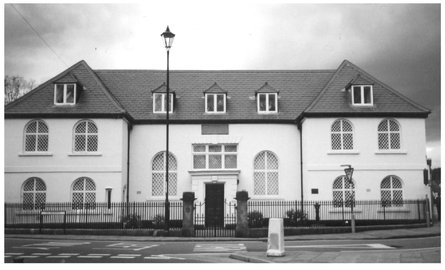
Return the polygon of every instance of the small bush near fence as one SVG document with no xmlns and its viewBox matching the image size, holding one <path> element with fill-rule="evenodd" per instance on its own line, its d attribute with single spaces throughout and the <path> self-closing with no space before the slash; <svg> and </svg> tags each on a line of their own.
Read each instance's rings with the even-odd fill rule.
<svg viewBox="0 0 445 270">
<path fill-rule="evenodd" d="M 262 213 L 258 211 L 250 211 L 252 212 L 248 212 L 248 226 L 252 228 L 258 228 L 268 224 L 264 224 L 269 222 L 267 221 L 269 220 L 265 220 Z"/>
</svg>

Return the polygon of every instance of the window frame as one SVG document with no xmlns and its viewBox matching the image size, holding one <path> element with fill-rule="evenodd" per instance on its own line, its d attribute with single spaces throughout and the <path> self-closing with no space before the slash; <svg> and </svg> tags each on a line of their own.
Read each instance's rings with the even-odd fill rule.
<svg viewBox="0 0 445 270">
<path fill-rule="evenodd" d="M 163 198 L 165 197 L 166 185 L 166 160 L 167 156 L 165 151 L 161 151 L 161 152 L 156 153 L 153 157 L 151 161 L 151 191 L 150 196 L 153 198 Z M 176 197 L 178 196 L 178 162 L 176 156 L 173 155 L 172 152 L 169 152 L 168 156 L 173 158 L 175 160 L 176 164 L 176 168 L 170 169 L 169 170 L 169 181 L 171 180 L 170 175 L 175 174 L 176 176 L 176 188 L 175 193 L 171 193 L 172 188 L 171 190 L 169 187 L 169 196 Z M 162 174 L 162 190 L 160 195 L 154 195 L 153 192 L 153 184 L 154 174 Z M 159 156 L 162 156 L 163 163 L 162 165 L 163 169 L 161 170 L 154 170 L 153 168 L 153 164 Z M 171 163 L 169 161 L 169 168 Z M 170 188 L 170 184 L 169 182 L 169 186 Z"/>
<path fill-rule="evenodd" d="M 238 144 L 234 143 L 206 144 L 197 143 L 192 145 L 192 166 L 193 170 L 204 170 L 208 171 L 215 170 L 221 171 L 228 170 L 238 170 Z M 210 168 L 209 164 L 210 164 L 209 160 L 211 155 L 217 156 L 221 156 L 221 168 Z M 205 156 L 205 168 L 195 168 L 195 156 Z M 235 156 L 236 160 L 236 167 L 232 168 L 226 168 L 226 156 Z M 221 151 L 217 152 L 212 152 L 209 150 L 210 146 L 221 146 Z M 226 146 L 236 146 L 236 151 L 232 152 L 226 151 Z M 201 152 L 195 150 L 195 146 L 204 146 L 205 150 Z"/>
<path fill-rule="evenodd" d="M 224 93 L 206 93 L 205 96 L 205 112 L 211 114 L 222 114 L 226 113 L 227 95 Z M 218 100 L 218 96 L 223 96 L 223 109 L 222 111 L 218 111 L 218 106 L 217 102 Z M 209 111 L 208 108 L 208 99 L 209 97 L 213 98 L 213 110 Z"/>
<path fill-rule="evenodd" d="M 167 97 L 167 93 L 153 93 L 153 113 L 167 114 L 166 113 Z M 169 101 L 170 103 L 169 109 L 169 113 L 173 113 L 174 111 L 174 95 L 173 93 L 169 93 L 170 97 Z M 157 110 L 156 105 L 156 97 L 157 95 L 161 95 L 161 110 Z"/>
<path fill-rule="evenodd" d="M 71 187 L 71 199 L 72 209 L 81 210 L 91 209 L 95 209 L 96 208 L 97 198 L 97 186 L 93 179 L 89 177 L 82 176 L 82 177 L 77 178 L 72 182 Z M 88 204 L 92 204 L 87 208 L 86 207 L 87 204 L 86 199 L 86 194 L 89 193 L 94 194 L 94 202 L 88 202 Z M 81 193 L 82 195 L 82 201 L 79 206 L 79 202 L 74 202 L 74 193 Z M 83 183 L 83 189 L 81 190 L 74 190 L 74 186 L 78 181 L 82 181 Z M 94 186 L 94 190 L 87 190 L 86 187 L 86 181 L 91 181 L 91 182 Z"/>
<path fill-rule="evenodd" d="M 279 166 L 279 160 L 277 155 L 273 152 L 268 150 L 263 150 L 265 151 L 261 151 L 256 155 L 255 156 L 253 162 L 253 177 L 254 181 L 253 186 L 253 192 L 254 196 L 261 197 L 275 197 L 280 195 L 280 191 Z M 264 179 L 265 181 L 264 194 L 256 194 L 255 191 L 255 173 L 264 173 L 265 177 Z M 277 182 L 278 180 L 277 187 L 277 194 L 271 194 L 270 195 L 268 185 L 269 187 L 269 173 L 276 173 L 277 175 Z M 265 160 L 264 169 L 259 168 L 255 168 L 255 164 L 257 159 L 263 152 L 265 156 L 264 159 Z M 270 155 L 274 156 L 277 162 L 276 166 L 277 168 L 276 169 L 272 169 L 268 168 L 268 155 Z"/>
<path fill-rule="evenodd" d="M 34 153 L 38 154 L 39 153 L 48 153 L 49 151 L 49 128 L 45 121 L 38 119 L 34 119 L 36 120 L 31 120 L 25 125 L 23 139 L 23 153 L 27 154 Z M 46 150 L 42 151 L 37 150 L 39 149 L 38 145 L 39 139 L 38 141 L 39 136 L 47 136 L 47 145 Z M 33 140 L 35 140 L 35 145 L 34 149 L 36 150 L 31 151 L 27 150 L 26 141 L 27 143 L 26 137 L 28 136 L 33 136 Z M 36 132 L 27 132 L 27 128 L 34 122 L 36 122 Z M 42 124 L 46 126 L 47 132 L 39 132 L 39 128 L 40 124 Z"/>
<path fill-rule="evenodd" d="M 383 207 L 395 207 L 399 208 L 404 206 L 403 197 L 403 182 L 400 177 L 393 175 L 389 175 L 385 177 L 384 177 L 380 183 L 380 198 L 382 206 Z M 402 199 L 400 200 L 400 204 L 399 202 L 394 200 L 394 194 L 396 191 L 400 191 Z M 390 197 L 391 198 L 388 202 L 388 200 L 383 200 L 382 192 L 384 191 L 389 191 Z M 389 188 L 382 188 L 382 185 L 385 180 L 389 180 Z M 399 181 L 400 184 L 400 188 L 394 188 L 393 182 L 394 180 Z"/>
<path fill-rule="evenodd" d="M 394 119 L 390 118 L 386 118 L 379 122 L 377 126 L 377 142 L 378 150 L 381 151 L 400 151 L 402 148 L 402 141 L 401 126 L 399 122 Z M 380 134 L 384 134 L 388 139 L 388 148 L 381 148 L 379 137 L 380 137 Z M 399 136 L 399 145 L 398 149 L 393 147 L 394 142 L 393 144 L 392 134 L 398 134 Z M 395 123 L 398 127 L 398 131 L 391 131 L 391 127 L 390 123 L 391 121 Z M 387 128 L 387 130 L 381 131 L 380 132 L 379 127 L 384 121 Z"/>
<path fill-rule="evenodd" d="M 260 114 L 273 114 L 278 113 L 278 93 L 257 93 L 257 112 Z M 274 95 L 275 97 L 275 110 L 269 110 L 269 104 L 270 96 L 271 96 Z M 266 99 L 266 108 L 265 110 L 261 110 L 260 102 L 261 98 L 260 97 L 261 95 L 265 95 Z"/>
<path fill-rule="evenodd" d="M 351 206 L 350 200 L 346 200 L 347 198 L 347 193 L 351 194 L 351 188 L 346 186 L 347 181 L 345 175 L 341 175 L 341 176 L 336 177 L 334 181 L 332 183 L 332 197 L 333 207 L 336 208 L 350 208 Z M 352 180 L 352 204 L 354 208 L 356 204 L 356 195 L 355 182 L 353 178 Z M 335 196 L 335 192 L 341 192 L 342 196 L 342 201 L 336 200 Z M 342 183 L 342 187 L 340 188 L 335 188 L 335 183 L 340 180 Z"/>
<path fill-rule="evenodd" d="M 44 209 L 46 204 L 46 200 L 47 188 L 46 183 L 41 178 L 37 177 L 30 177 L 23 182 L 21 190 L 21 195 L 22 209 L 25 210 L 35 210 Z M 44 202 L 39 205 L 36 202 L 36 194 L 44 194 Z M 31 191 L 25 191 L 24 189 L 26 185 L 29 181 L 33 181 L 33 190 Z M 25 196 L 25 194 L 32 194 L 32 204 L 29 204 L 24 202 Z M 41 182 L 45 188 L 44 190 L 36 190 L 36 184 L 37 180 Z M 32 205 L 32 208 L 29 208 L 25 206 L 30 206 Z"/>
<path fill-rule="evenodd" d="M 351 121 L 350 121 L 346 119 L 337 119 L 331 124 L 330 133 L 331 151 L 337 152 L 346 151 L 354 151 L 354 127 Z M 332 136 L 333 138 L 333 134 L 340 134 L 340 144 L 341 148 L 339 149 L 334 149 L 333 141 Z M 351 134 L 352 140 L 352 148 L 350 149 L 345 149 L 345 139 L 346 141 L 345 135 L 347 134 Z M 338 120 L 340 123 L 340 131 L 333 131 L 332 129 L 334 125 Z M 345 131 L 343 130 L 344 124 L 344 122 L 347 122 L 351 127 L 351 131 Z"/>
<path fill-rule="evenodd" d="M 75 83 L 55 83 L 54 86 L 54 105 L 74 105 L 76 104 L 77 94 L 77 84 Z M 67 102 L 67 97 L 68 85 L 72 85 L 74 86 L 74 90 L 73 102 L 71 103 Z M 63 93 L 62 98 L 63 96 L 63 102 L 59 103 L 58 101 L 57 103 L 57 89 L 58 85 L 63 85 Z"/>
<path fill-rule="evenodd" d="M 94 121 L 90 120 L 80 120 L 74 125 L 73 130 L 72 149 L 72 153 L 79 154 L 90 154 L 90 153 L 94 154 L 98 154 L 99 152 L 99 129 L 97 125 Z M 76 135 L 82 135 L 86 137 L 85 142 L 84 150 L 80 151 L 76 151 Z M 88 144 L 89 140 L 88 138 L 92 136 L 97 136 L 97 146 L 95 151 L 92 151 L 88 150 Z M 86 124 L 86 128 L 84 133 L 77 133 L 76 130 L 77 126 L 81 124 L 81 123 L 85 122 Z M 88 124 L 91 123 L 96 127 L 97 132 L 93 133 L 88 132 Z"/>
<path fill-rule="evenodd" d="M 352 105 L 357 106 L 372 106 L 374 105 L 373 94 L 373 85 L 353 85 L 351 86 L 352 100 Z M 364 92 L 365 87 L 369 87 L 370 91 L 370 103 L 365 103 L 365 97 Z M 360 102 L 358 103 L 355 102 L 355 93 L 354 88 L 360 88 Z"/>
</svg>

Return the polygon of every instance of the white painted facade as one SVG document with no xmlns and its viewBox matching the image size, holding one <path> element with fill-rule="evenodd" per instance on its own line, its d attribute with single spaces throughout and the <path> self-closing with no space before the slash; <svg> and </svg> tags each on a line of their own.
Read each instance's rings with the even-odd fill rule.
<svg viewBox="0 0 445 270">
<path fill-rule="evenodd" d="M 380 185 L 382 180 L 389 175 L 398 176 L 402 182 L 403 199 L 423 199 L 429 192 L 423 181 L 423 170 L 425 166 L 426 155 L 425 138 L 425 119 L 401 118 L 393 118 L 399 123 L 401 138 L 401 145 L 400 150 L 379 150 L 378 143 L 377 127 L 384 118 L 345 118 L 353 125 L 353 139 L 354 145 L 353 150 L 331 150 L 331 126 L 337 118 L 310 118 L 304 120 L 302 125 L 303 143 L 303 166 L 304 200 L 332 200 L 333 181 L 339 176 L 344 175 L 342 164 L 350 164 L 354 169 L 353 177 L 355 185 L 356 200 L 380 200 Z M 312 194 L 312 189 L 318 189 L 319 194 Z"/>
<path fill-rule="evenodd" d="M 46 202 L 67 202 L 71 200 L 72 183 L 80 177 L 90 177 L 96 185 L 96 202 L 106 202 L 106 189 L 112 188 L 111 195 L 113 202 L 124 201 L 124 189 L 127 179 L 127 122 L 121 119 L 87 119 L 93 121 L 98 129 L 98 151 L 90 154 L 78 154 L 73 152 L 73 128 L 80 119 L 42 119 L 49 128 L 49 144 L 48 151 L 43 153 L 24 153 L 24 128 L 31 119 L 5 119 L 5 202 L 21 202 L 23 183 L 31 177 L 37 177 L 43 180 L 47 188 L 46 197 Z"/>
</svg>

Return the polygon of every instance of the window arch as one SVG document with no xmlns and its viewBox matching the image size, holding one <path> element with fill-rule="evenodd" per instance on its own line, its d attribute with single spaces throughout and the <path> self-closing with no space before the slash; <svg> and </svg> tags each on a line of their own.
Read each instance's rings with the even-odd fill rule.
<svg viewBox="0 0 445 270">
<path fill-rule="evenodd" d="M 73 208 L 78 209 L 91 208 L 95 208 L 96 198 L 96 186 L 93 180 L 87 177 L 80 177 L 73 182 L 72 187 L 72 198 Z"/>
<path fill-rule="evenodd" d="M 355 186 L 353 181 L 350 182 L 345 179 L 347 178 L 343 175 L 336 178 L 333 183 L 333 201 L 334 207 L 351 207 L 351 198 L 354 207 L 355 203 Z M 352 199 L 351 196 L 351 187 L 352 189 Z"/>
<path fill-rule="evenodd" d="M 254 195 L 279 195 L 279 189 L 278 160 L 277 156 L 273 153 L 269 151 L 262 151 L 255 157 L 254 162 Z"/>
<path fill-rule="evenodd" d="M 347 120 L 343 119 L 339 119 L 335 121 L 334 122 L 331 127 L 331 149 L 334 150 L 352 150 L 353 148 L 353 131 L 352 124 Z"/>
<path fill-rule="evenodd" d="M 383 179 L 380 185 L 381 195 L 381 200 L 383 205 L 389 207 L 393 206 L 395 207 L 399 207 L 403 206 L 403 195 L 402 182 L 399 177 L 393 175 L 389 176 L 388 176 Z"/>
<path fill-rule="evenodd" d="M 164 196 L 166 191 L 166 156 L 165 151 L 156 154 L 152 161 L 152 196 Z M 168 194 L 173 196 L 177 196 L 177 161 L 170 151 L 168 156 L 169 160 L 168 161 L 168 169 L 169 181 Z"/>
<path fill-rule="evenodd" d="M 44 152 L 48 151 L 49 139 L 49 131 L 48 127 L 44 121 L 40 120 L 31 120 L 26 126 L 24 132 L 24 152 Z"/>
<path fill-rule="evenodd" d="M 35 177 L 31 177 L 25 181 L 22 187 L 22 195 L 23 209 L 26 210 L 43 209 L 46 202 L 46 186 L 42 179 Z"/>
<path fill-rule="evenodd" d="M 400 126 L 397 121 L 396 121 L 392 119 L 385 119 L 380 122 L 378 126 L 378 145 L 379 149 L 383 150 L 388 149 L 386 150 L 395 149 L 400 149 L 401 142 L 400 141 Z"/>
<path fill-rule="evenodd" d="M 93 121 L 89 120 L 82 120 L 77 123 L 74 128 L 74 143 L 73 148 L 74 152 L 98 152 L 98 129 L 96 125 Z"/>
</svg>

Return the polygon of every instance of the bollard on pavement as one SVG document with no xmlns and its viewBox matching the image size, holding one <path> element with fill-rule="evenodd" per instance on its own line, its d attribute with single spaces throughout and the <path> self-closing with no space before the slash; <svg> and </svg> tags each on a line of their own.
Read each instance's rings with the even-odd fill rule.
<svg viewBox="0 0 445 270">
<path fill-rule="evenodd" d="M 285 256 L 284 239 L 284 232 L 283 219 L 277 218 L 270 218 L 269 221 L 268 239 L 268 243 L 267 256 L 272 257 L 280 257 Z"/>
</svg>

